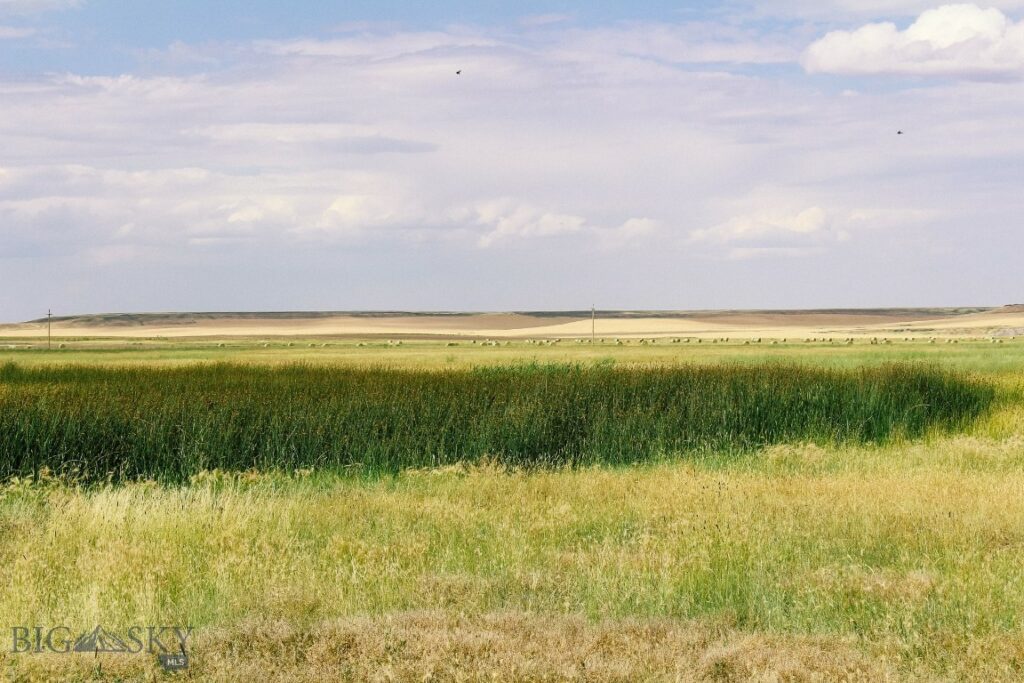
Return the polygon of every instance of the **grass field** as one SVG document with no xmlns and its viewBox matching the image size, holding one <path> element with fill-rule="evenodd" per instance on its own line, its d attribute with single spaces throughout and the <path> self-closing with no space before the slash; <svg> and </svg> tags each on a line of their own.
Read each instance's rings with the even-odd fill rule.
<svg viewBox="0 0 1024 683">
<path fill-rule="evenodd" d="M 89 406 L 114 405 L 134 372 L 164 381 L 152 394 L 138 380 L 140 414 L 167 415 L 147 404 L 199 364 L 228 361 L 250 365 L 233 371 L 250 388 L 274 368 L 298 360 L 330 367 L 324 373 L 401 372 L 476 380 L 510 372 L 524 392 L 544 372 L 466 370 L 515 362 L 578 362 L 585 382 L 612 377 L 755 377 L 772 369 L 814 387 L 843 386 L 842 402 L 853 410 L 875 410 L 852 378 L 886 377 L 888 363 L 925 361 L 901 372 L 991 387 L 984 408 L 909 430 L 896 424 L 880 438 L 827 438 L 821 431 L 799 429 L 737 448 L 709 448 L 707 457 L 660 457 L 646 463 L 529 468 L 498 460 L 351 471 L 330 467 L 183 472 L 189 481 L 74 482 L 48 476 L 9 478 L 0 493 L 0 556 L 8 588 L 0 597 L 0 623 L 120 628 L 139 623 L 186 623 L 195 627 L 190 675 L 201 680 L 927 680 L 1016 681 L 1024 673 L 1024 343 L 884 346 L 819 344 L 662 346 L 447 346 L 441 343 L 264 347 L 262 340 L 208 343 L 152 343 L 152 347 L 0 352 L 0 363 L 14 361 L 0 376 L 5 438 L 14 415 L 44 415 L 38 387 L 52 388 L 50 408 L 67 425 L 75 381 L 108 382 Z M 153 658 L 130 655 L 5 654 L 0 665 L 10 679 L 166 679 Z M 307 370 L 285 367 L 278 376 L 297 381 Z M 594 388 L 590 401 L 608 398 Z"/>
<path fill-rule="evenodd" d="M 269 368 L 238 364 L 167 368 L 100 368 L 77 366 L 24 369 L 12 363 L 0 367 L 0 477 L 35 476 L 44 468 L 60 476 L 86 480 L 154 479 L 179 482 L 207 470 L 291 471 L 306 468 L 396 473 L 405 469 L 489 461 L 508 467 L 619 465 L 661 458 L 725 456 L 780 443 L 880 443 L 963 427 L 987 411 L 995 391 L 981 383 L 925 366 L 894 365 L 851 371 L 785 365 L 641 367 L 615 369 L 604 365 L 515 365 L 444 371 L 304 365 Z"/>
</svg>

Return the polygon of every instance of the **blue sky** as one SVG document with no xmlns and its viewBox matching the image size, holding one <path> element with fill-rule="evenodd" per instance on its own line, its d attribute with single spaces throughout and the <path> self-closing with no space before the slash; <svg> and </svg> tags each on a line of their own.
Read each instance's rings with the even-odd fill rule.
<svg viewBox="0 0 1024 683">
<path fill-rule="evenodd" d="M 1018 265 L 1023 248 L 1019 183 L 1024 147 L 1024 0 L 950 5 L 917 1 L 781 0 L 772 3 L 478 2 L 151 2 L 0 0 L 0 322 L 32 318 L 48 308 L 64 313 L 161 310 L 397 309 L 506 310 L 605 308 L 757 308 L 999 304 L 1024 299 Z"/>
</svg>

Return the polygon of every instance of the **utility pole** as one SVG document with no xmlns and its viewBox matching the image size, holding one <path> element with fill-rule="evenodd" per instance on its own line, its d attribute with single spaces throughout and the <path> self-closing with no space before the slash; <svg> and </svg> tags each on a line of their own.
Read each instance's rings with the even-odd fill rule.
<svg viewBox="0 0 1024 683">
<path fill-rule="evenodd" d="M 592 344 L 596 343 L 596 307 L 592 304 Z"/>
<path fill-rule="evenodd" d="M 52 350 L 51 347 L 51 321 L 52 313 L 50 309 L 48 309 L 47 316 L 47 346 L 48 350 Z"/>
</svg>

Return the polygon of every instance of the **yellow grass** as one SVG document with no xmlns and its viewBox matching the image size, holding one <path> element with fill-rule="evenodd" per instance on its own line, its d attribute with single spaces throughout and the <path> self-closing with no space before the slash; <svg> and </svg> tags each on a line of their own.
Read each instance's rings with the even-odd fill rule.
<svg viewBox="0 0 1024 683">
<path fill-rule="evenodd" d="M 828 448 L 812 444 L 784 444 L 742 458 L 575 471 L 511 472 L 488 466 L 409 471 L 395 478 L 361 479 L 326 473 L 203 475 L 181 488 L 142 483 L 85 489 L 52 480 L 7 482 L 0 493 L 0 558 L 5 584 L 0 596 L 0 626 L 65 623 L 79 630 L 152 623 L 193 625 L 191 678 L 218 681 L 423 680 L 634 681 L 1020 681 L 1024 675 L 1024 346 L 967 345 L 839 348 L 821 345 L 779 348 L 778 358 L 842 367 L 921 358 L 968 370 L 1000 387 L 997 408 L 967 433 L 881 447 Z M 604 360 L 616 352 L 621 362 L 758 362 L 776 357 L 773 349 L 733 346 L 681 351 L 662 346 L 607 349 L 445 347 L 436 343 L 386 347 L 276 348 L 229 340 L 226 349 L 168 345 L 147 353 L 73 351 L 78 362 L 176 363 L 239 357 L 252 362 L 283 362 L 308 354 L 320 361 L 438 367 L 526 358 Z M 1 647 L 0 669 L 13 680 L 170 680 L 151 657 L 13 654 Z M 60 362 L 60 355 L 39 353 L 36 362 Z"/>
<path fill-rule="evenodd" d="M 181 489 L 140 484 L 83 491 L 57 484 L 9 484 L 0 503 L 5 538 L 0 555 L 7 587 L 0 600 L 0 622 L 115 626 L 138 623 L 187 623 L 196 626 L 193 674 L 215 680 L 241 680 L 268 666 L 286 680 L 395 678 L 402 680 L 513 677 L 530 680 L 839 680 L 1019 680 L 1024 650 L 1024 591 L 1024 444 L 1021 439 L 972 436 L 892 449 L 825 450 L 814 446 L 781 446 L 733 465 L 663 465 L 643 468 L 523 474 L 483 467 L 411 472 L 392 480 L 360 481 L 310 474 L 292 476 L 210 474 Z M 19 675 L 93 675 L 95 662 L 73 656 L 7 655 Z M 152 671 L 153 663 L 144 657 L 108 655 L 107 673 Z"/>
</svg>

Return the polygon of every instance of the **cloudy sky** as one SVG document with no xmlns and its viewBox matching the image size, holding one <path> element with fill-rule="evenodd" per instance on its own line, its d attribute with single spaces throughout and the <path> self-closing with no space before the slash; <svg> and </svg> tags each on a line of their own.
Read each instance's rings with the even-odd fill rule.
<svg viewBox="0 0 1024 683">
<path fill-rule="evenodd" d="M 1024 0 L 946 6 L 912 0 L 803 0 L 700 2 L 466 2 L 203 0 L 0 0 L 0 322 L 34 318 L 43 313 L 176 310 L 520 310 L 600 308 L 785 308 L 1004 304 L 1024 299 Z"/>
</svg>

